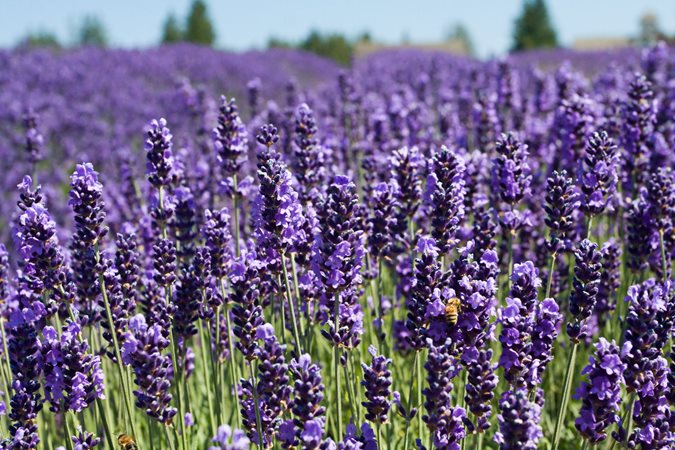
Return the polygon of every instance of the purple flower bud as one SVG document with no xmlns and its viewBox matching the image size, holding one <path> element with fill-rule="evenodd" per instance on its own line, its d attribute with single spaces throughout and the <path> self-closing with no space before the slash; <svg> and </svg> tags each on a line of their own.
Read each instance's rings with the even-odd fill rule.
<svg viewBox="0 0 675 450">
<path fill-rule="evenodd" d="M 569 309 L 574 319 L 567 324 L 567 331 L 568 335 L 572 341 L 577 342 L 587 336 L 586 321 L 591 315 L 595 306 L 601 275 L 600 271 L 601 267 L 601 254 L 597 248 L 597 244 L 587 239 L 583 239 L 578 245 L 575 251 L 575 263 L 573 289 L 569 302 Z"/>
<path fill-rule="evenodd" d="M 366 419 L 376 424 L 387 423 L 388 419 L 388 413 L 391 406 L 391 399 L 390 401 L 392 379 L 391 372 L 388 367 L 391 363 L 391 360 L 381 355 L 377 356 L 377 350 L 371 345 L 368 350 L 372 357 L 372 362 L 370 366 L 363 363 L 361 364 L 364 372 L 364 379 L 361 383 L 365 390 L 365 396 L 367 400 L 362 403 L 366 410 Z"/>
<path fill-rule="evenodd" d="M 498 415 L 499 431 L 495 433 L 494 440 L 498 443 L 501 450 L 536 450 L 540 439 L 543 435 L 541 427 L 541 406 L 537 403 L 528 400 L 528 391 L 522 388 L 510 390 L 503 393 L 499 401 L 500 414 Z"/>
</svg>

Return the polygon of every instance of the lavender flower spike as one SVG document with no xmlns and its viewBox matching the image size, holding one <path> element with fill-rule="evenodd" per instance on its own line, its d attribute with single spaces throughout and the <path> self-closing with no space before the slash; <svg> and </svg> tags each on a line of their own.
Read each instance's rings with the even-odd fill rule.
<svg viewBox="0 0 675 450">
<path fill-rule="evenodd" d="M 372 362 L 370 366 L 362 363 L 362 367 L 364 372 L 364 379 L 361 383 L 364 387 L 367 401 L 361 403 L 366 409 L 366 419 L 377 424 L 387 423 L 388 419 L 388 413 L 391 406 L 391 392 L 390 388 L 392 383 L 391 372 L 387 367 L 391 364 L 391 360 L 381 355 L 377 355 L 377 350 L 371 345 L 368 350 L 372 357 Z"/>
<path fill-rule="evenodd" d="M 581 384 L 578 389 L 575 398 L 583 400 L 579 416 L 575 421 L 575 426 L 582 436 L 593 444 L 601 442 L 607 438 L 606 428 L 613 423 L 618 423 L 620 419 L 618 414 L 621 401 L 621 386 L 624 381 L 623 375 L 626 365 L 622 362 L 619 347 L 613 342 L 608 342 L 605 338 L 601 338 L 595 346 L 595 354 L 589 358 L 589 363 L 582 371 L 582 375 L 587 375 L 588 381 Z"/>
</svg>

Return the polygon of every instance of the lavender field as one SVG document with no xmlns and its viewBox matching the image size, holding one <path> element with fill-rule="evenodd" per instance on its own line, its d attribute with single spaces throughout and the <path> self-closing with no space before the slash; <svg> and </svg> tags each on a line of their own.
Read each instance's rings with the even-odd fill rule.
<svg viewBox="0 0 675 450">
<path fill-rule="evenodd" d="M 1 449 L 241 450 L 246 449 L 396 450 L 675 449 L 675 289 L 672 270 L 675 247 L 675 51 L 662 44 L 642 49 L 586 53 L 559 50 L 523 53 L 490 62 L 415 50 L 385 51 L 357 60 L 349 70 L 310 54 L 289 50 L 230 54 L 183 44 L 147 50 L 16 50 L 0 52 L 0 241 L 0 429 Z"/>
</svg>

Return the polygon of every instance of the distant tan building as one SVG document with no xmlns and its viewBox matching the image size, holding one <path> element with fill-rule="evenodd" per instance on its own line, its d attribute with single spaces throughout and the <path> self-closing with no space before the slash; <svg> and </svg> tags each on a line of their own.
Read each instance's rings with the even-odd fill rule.
<svg viewBox="0 0 675 450">
<path fill-rule="evenodd" d="M 414 49 L 441 52 L 460 55 L 469 55 L 469 50 L 464 41 L 459 39 L 454 39 L 435 43 L 419 43 L 415 44 L 409 43 L 404 43 L 396 45 L 388 45 L 376 42 L 360 41 L 355 44 L 354 49 L 354 53 L 355 57 L 362 57 L 379 51 L 393 49 Z"/>
<path fill-rule="evenodd" d="M 596 38 L 585 38 L 573 40 L 572 48 L 575 50 L 587 51 L 602 50 L 607 50 L 628 47 L 632 45 L 630 38 L 620 37 L 598 37 Z"/>
</svg>

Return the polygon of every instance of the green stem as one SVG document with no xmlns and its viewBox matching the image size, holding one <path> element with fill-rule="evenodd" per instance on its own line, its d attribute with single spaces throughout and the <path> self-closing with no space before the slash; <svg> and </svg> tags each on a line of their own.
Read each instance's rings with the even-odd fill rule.
<svg viewBox="0 0 675 450">
<path fill-rule="evenodd" d="M 256 378 L 251 361 L 249 359 L 248 363 L 251 380 L 251 385 L 252 393 L 254 400 L 254 406 L 256 418 L 256 423 L 258 439 L 258 446 L 259 450 L 264 449 L 263 443 L 262 428 L 262 424 L 258 398 Z"/>
<path fill-rule="evenodd" d="M 414 383 L 414 374 L 417 366 L 417 362 L 419 358 L 419 351 L 415 351 L 415 353 L 412 368 L 413 366 L 413 374 L 411 374 L 410 389 L 409 388 L 408 402 L 406 414 L 409 415 L 406 418 L 406 425 L 404 439 L 404 450 L 408 450 L 409 434 L 410 425 L 411 419 L 409 418 L 413 402 L 412 402 Z"/>
<path fill-rule="evenodd" d="M 209 413 L 209 421 L 211 428 L 211 435 L 215 435 L 217 428 L 217 424 L 215 412 L 213 405 L 212 396 L 211 379 L 207 365 L 209 365 L 212 359 L 208 354 L 206 346 L 207 342 L 210 346 L 210 341 L 206 341 L 206 335 L 201 318 L 198 322 L 198 329 L 201 342 L 200 349 L 202 357 L 202 372 L 206 389 L 206 394 Z"/>
<path fill-rule="evenodd" d="M 238 372 L 235 357 L 233 342 L 234 341 L 229 314 L 229 310 L 227 307 L 227 303 L 225 303 L 225 311 L 224 311 L 226 323 L 226 329 L 228 336 L 228 345 L 230 356 L 229 367 L 230 365 L 230 373 L 232 380 L 232 389 L 234 390 L 236 406 L 236 411 L 240 411 L 240 401 L 237 386 L 238 380 Z M 220 283 L 221 294 L 224 302 L 226 298 L 224 280 L 221 278 Z M 241 427 L 240 422 L 240 414 L 236 413 L 235 415 L 236 419 L 237 427 Z M 219 334 L 216 338 L 217 343 L 219 339 Z"/>
<path fill-rule="evenodd" d="M 545 298 L 549 298 L 551 293 L 552 286 L 552 282 L 554 275 L 555 268 L 556 264 L 557 252 L 554 251 L 552 255 L 551 256 L 551 260 L 550 264 L 546 291 Z"/>
<path fill-rule="evenodd" d="M 286 295 L 289 305 L 292 325 L 294 338 L 296 349 L 299 355 L 303 354 L 299 330 L 298 326 L 297 319 L 295 312 L 295 302 L 291 293 L 291 291 L 285 255 L 283 251 L 281 255 L 283 273 Z"/>
<path fill-rule="evenodd" d="M 417 404 L 420 408 L 423 402 L 422 391 L 422 358 L 418 357 L 416 362 L 417 382 Z M 423 433 L 424 427 L 421 413 L 417 414 L 418 420 L 418 428 L 419 438 L 423 440 Z"/>
<path fill-rule="evenodd" d="M 334 372 L 336 393 L 336 397 L 335 401 L 337 406 L 337 426 L 336 441 L 340 440 L 342 436 L 342 406 L 340 370 L 339 371 L 340 361 L 340 350 L 338 345 L 334 344 L 333 353 L 334 351 Z M 335 293 L 334 300 L 334 319 L 336 332 L 338 332 L 340 320 L 339 317 L 339 310 L 340 302 L 339 293 Z"/>
<path fill-rule="evenodd" d="M 128 420 L 132 435 L 139 441 L 140 437 L 136 430 L 133 416 L 133 412 L 131 396 L 131 388 L 126 383 L 127 379 L 121 356 L 120 346 L 117 337 L 117 330 L 115 326 L 107 293 L 107 289 L 103 275 L 99 275 L 99 280 L 100 288 L 103 300 L 110 333 L 112 338 L 118 372 L 123 393 L 123 397 Z M 96 253 L 96 259 L 98 260 L 100 256 L 97 248 Z M 106 414 L 102 412 L 104 416 Z"/>
<path fill-rule="evenodd" d="M 557 450 L 560 440 L 562 427 L 566 414 L 570 395 L 574 372 L 577 348 L 579 343 L 574 342 L 568 361 L 563 394 L 561 405 L 558 415 L 554 434 L 552 450 Z"/>
<path fill-rule="evenodd" d="M 63 419 L 65 435 L 66 445 L 68 449 L 69 450 L 74 450 L 74 448 L 72 440 L 72 431 L 71 433 L 68 417 L 68 413 L 64 411 L 63 415 Z"/>
<path fill-rule="evenodd" d="M 107 415 L 105 411 L 104 406 L 100 398 L 96 398 L 96 404 L 99 410 L 99 413 L 101 417 L 103 426 L 105 433 L 105 438 L 108 444 L 109 448 L 114 448 L 112 429 L 108 421 Z M 138 440 L 136 436 L 133 437 Z"/>
</svg>

